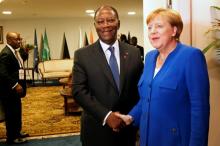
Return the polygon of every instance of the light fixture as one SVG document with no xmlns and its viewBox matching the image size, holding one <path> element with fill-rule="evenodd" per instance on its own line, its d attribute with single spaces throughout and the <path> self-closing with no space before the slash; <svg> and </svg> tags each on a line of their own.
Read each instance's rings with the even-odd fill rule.
<svg viewBox="0 0 220 146">
<path fill-rule="evenodd" d="M 89 16 L 94 17 L 95 13 L 95 11 L 90 9 L 89 9 L 85 11 Z"/>
<path fill-rule="evenodd" d="M 11 15 L 13 13 L 10 11 L 2 11 L 2 14 L 7 15 Z"/>
<path fill-rule="evenodd" d="M 90 14 L 96 12 L 93 10 L 89 9 L 85 11 L 86 13 Z"/>
<path fill-rule="evenodd" d="M 91 13 L 87 15 L 90 15 L 88 16 L 94 17 L 95 13 Z"/>
<path fill-rule="evenodd" d="M 129 15 L 135 15 L 137 13 L 133 11 L 129 11 L 128 14 Z"/>
<path fill-rule="evenodd" d="M 0 0 L 0 4 L 1 3 L 5 0 Z"/>
</svg>

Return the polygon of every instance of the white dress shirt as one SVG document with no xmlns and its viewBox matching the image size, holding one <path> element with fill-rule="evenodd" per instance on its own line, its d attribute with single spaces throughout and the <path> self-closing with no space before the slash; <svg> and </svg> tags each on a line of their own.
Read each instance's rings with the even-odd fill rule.
<svg viewBox="0 0 220 146">
<path fill-rule="evenodd" d="M 119 75 L 120 73 L 120 56 L 119 47 L 119 43 L 117 39 L 114 44 L 110 46 L 114 47 L 114 54 L 116 58 L 119 71 Z M 106 58 L 109 65 L 109 61 L 110 59 L 111 53 L 109 49 L 110 45 L 109 45 L 105 43 L 100 40 L 100 43 Z"/>
<path fill-rule="evenodd" d="M 120 58 L 119 43 L 117 39 L 114 44 L 110 46 L 114 47 L 114 54 L 116 58 L 119 71 L 119 75 L 120 73 Z M 110 45 L 109 45 L 105 43 L 100 40 L 99 40 L 104 53 L 108 63 L 109 65 L 109 61 L 110 59 L 111 53 L 109 49 Z M 106 123 L 106 120 L 108 117 L 112 112 L 113 111 L 109 111 L 107 115 L 105 117 L 103 121 L 103 127 Z"/>
</svg>

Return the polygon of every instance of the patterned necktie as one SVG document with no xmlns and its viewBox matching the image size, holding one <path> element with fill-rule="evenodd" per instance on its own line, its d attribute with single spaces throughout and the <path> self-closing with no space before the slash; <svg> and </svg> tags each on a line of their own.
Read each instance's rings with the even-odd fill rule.
<svg viewBox="0 0 220 146">
<path fill-rule="evenodd" d="M 109 63 L 113 76 L 118 89 L 119 91 L 120 87 L 119 86 L 120 84 L 119 71 L 116 59 L 114 52 L 114 47 L 110 46 L 109 49 L 109 50 L 111 53 L 110 60 L 109 58 Z"/>
</svg>

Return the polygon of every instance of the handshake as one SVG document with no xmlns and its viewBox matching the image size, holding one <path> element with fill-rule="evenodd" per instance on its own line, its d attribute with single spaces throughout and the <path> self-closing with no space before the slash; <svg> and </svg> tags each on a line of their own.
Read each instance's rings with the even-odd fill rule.
<svg viewBox="0 0 220 146">
<path fill-rule="evenodd" d="M 114 112 L 110 113 L 110 114 L 106 120 L 106 122 L 110 128 L 111 127 L 114 130 L 112 131 L 119 132 L 120 129 L 126 126 L 131 124 L 133 120 L 133 118 L 129 115 L 125 115 L 121 114 L 118 112 Z"/>
</svg>

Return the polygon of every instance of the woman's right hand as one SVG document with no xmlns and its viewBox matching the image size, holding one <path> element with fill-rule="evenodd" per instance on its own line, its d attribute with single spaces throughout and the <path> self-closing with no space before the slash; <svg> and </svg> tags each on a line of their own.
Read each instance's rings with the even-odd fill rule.
<svg viewBox="0 0 220 146">
<path fill-rule="evenodd" d="M 128 115 L 125 115 L 118 113 L 115 114 L 124 121 L 126 125 L 130 125 L 133 121 L 133 120 L 132 116 Z"/>
</svg>

